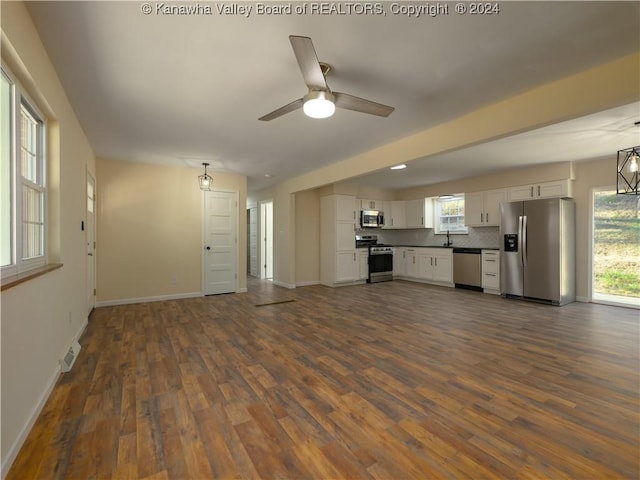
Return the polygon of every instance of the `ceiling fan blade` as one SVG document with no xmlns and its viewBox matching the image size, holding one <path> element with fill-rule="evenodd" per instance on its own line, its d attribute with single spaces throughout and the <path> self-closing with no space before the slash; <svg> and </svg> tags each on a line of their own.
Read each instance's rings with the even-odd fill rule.
<svg viewBox="0 0 640 480">
<path fill-rule="evenodd" d="M 305 82 L 310 90 L 328 90 L 328 88 L 313 45 L 311 38 L 291 35 L 289 38 Z"/>
<path fill-rule="evenodd" d="M 264 121 L 269 121 L 291 112 L 303 107 L 303 98 L 300 98 L 284 106 L 279 108 L 274 111 L 263 116 L 258 119 Z"/>
<path fill-rule="evenodd" d="M 379 116 L 387 117 L 394 111 L 394 107 L 392 107 L 354 96 L 348 94 L 337 92 L 333 92 L 336 107 Z"/>
</svg>

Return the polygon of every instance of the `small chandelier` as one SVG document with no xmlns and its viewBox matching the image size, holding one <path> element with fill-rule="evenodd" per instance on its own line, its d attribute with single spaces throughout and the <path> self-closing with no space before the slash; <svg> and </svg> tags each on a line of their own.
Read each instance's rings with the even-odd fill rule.
<svg viewBox="0 0 640 480">
<path fill-rule="evenodd" d="M 211 191 L 213 187 L 213 178 L 207 174 L 207 167 L 210 164 L 205 162 L 201 164 L 204 166 L 204 174 L 198 176 L 198 181 L 200 189 L 204 191 Z"/>
<path fill-rule="evenodd" d="M 626 194 L 639 195 L 638 187 L 640 183 L 640 180 L 638 170 L 638 163 L 640 160 L 640 146 L 637 146 L 617 151 L 617 194 Z"/>
</svg>

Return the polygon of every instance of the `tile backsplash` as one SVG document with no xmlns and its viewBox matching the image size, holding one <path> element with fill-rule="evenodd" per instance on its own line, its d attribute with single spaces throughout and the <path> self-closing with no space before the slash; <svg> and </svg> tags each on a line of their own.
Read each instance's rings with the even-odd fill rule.
<svg viewBox="0 0 640 480">
<path fill-rule="evenodd" d="M 436 245 L 443 245 L 446 241 L 446 234 L 434 234 L 434 229 L 412 229 L 394 230 L 372 229 L 364 229 L 359 231 L 365 234 L 374 234 L 378 235 L 378 243 L 397 245 L 425 246 Z M 468 234 L 451 234 L 450 237 L 454 247 L 499 248 L 499 227 L 483 227 L 477 228 L 469 227 Z"/>
</svg>

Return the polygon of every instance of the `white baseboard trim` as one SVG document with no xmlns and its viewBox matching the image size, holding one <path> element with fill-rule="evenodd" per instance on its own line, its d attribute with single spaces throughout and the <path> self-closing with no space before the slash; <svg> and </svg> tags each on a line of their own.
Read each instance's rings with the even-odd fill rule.
<svg viewBox="0 0 640 480">
<path fill-rule="evenodd" d="M 248 291 L 248 289 L 246 288 L 238 288 L 236 291 L 236 293 L 247 293 Z"/>
<path fill-rule="evenodd" d="M 279 286 L 290 289 L 295 289 L 296 287 L 296 285 L 295 284 L 291 284 L 279 281 L 274 279 L 273 282 L 273 284 Z"/>
<path fill-rule="evenodd" d="M 589 303 L 589 301 L 587 297 L 577 296 L 576 297 L 576 302 Z"/>
<path fill-rule="evenodd" d="M 202 292 L 191 292 L 182 294 L 164 295 L 148 297 L 143 297 L 102 301 L 96 302 L 96 307 L 100 307 L 121 305 L 141 303 L 146 303 L 150 302 L 171 300 L 191 298 L 204 296 Z"/>
<path fill-rule="evenodd" d="M 314 280 L 312 281 L 296 282 L 296 287 L 301 287 L 308 286 L 319 285 L 320 283 L 320 281 L 318 280 Z"/>
</svg>

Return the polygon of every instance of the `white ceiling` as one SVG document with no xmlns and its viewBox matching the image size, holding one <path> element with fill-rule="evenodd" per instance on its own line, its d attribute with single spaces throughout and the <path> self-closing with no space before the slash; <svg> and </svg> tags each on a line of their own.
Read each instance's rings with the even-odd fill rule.
<svg viewBox="0 0 640 480">
<path fill-rule="evenodd" d="M 222 2 L 199 2 L 212 9 L 212 15 L 181 16 L 157 14 L 156 8 L 163 2 L 150 2 L 153 11 L 149 16 L 141 13 L 142 2 L 49 1 L 27 3 L 30 13 L 96 154 L 100 157 L 196 167 L 204 160 L 213 164 L 213 170 L 245 174 L 252 191 L 385 144 L 538 85 L 634 52 L 639 48 L 640 2 L 499 2 L 500 14 L 488 16 L 457 15 L 452 7 L 448 16 L 412 18 L 390 13 L 391 2 L 383 2 L 385 15 L 256 15 L 254 2 L 224 4 L 254 6 L 250 17 L 218 14 Z M 388 185 L 379 174 L 367 178 L 371 185 L 398 187 L 451 179 L 452 175 L 467 176 L 471 168 L 477 174 L 520 163 L 574 159 L 576 140 L 590 142 L 589 150 L 608 152 L 631 145 L 619 132 L 627 120 L 638 121 L 638 104 L 590 118 L 451 154 L 419 161 L 413 175 L 395 176 Z M 267 123 L 257 118 L 307 93 L 287 36 L 294 34 L 312 37 L 319 59 L 332 65 L 334 70 L 327 81 L 333 89 L 396 107 L 389 119 L 339 109 L 331 119 L 312 120 L 299 110 Z M 474 160 L 457 173 L 446 166 L 466 160 Z M 419 180 L 418 169 L 426 176 Z"/>
</svg>

